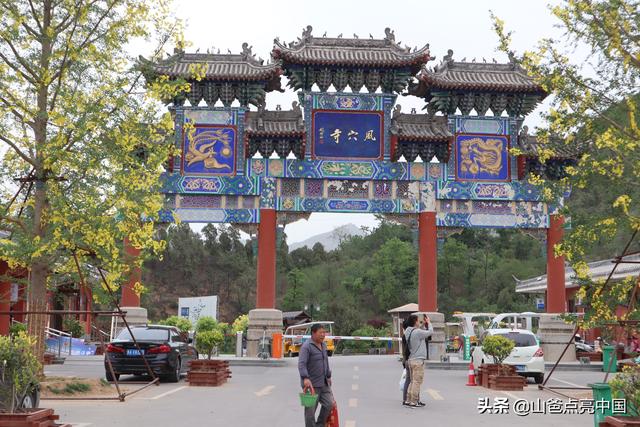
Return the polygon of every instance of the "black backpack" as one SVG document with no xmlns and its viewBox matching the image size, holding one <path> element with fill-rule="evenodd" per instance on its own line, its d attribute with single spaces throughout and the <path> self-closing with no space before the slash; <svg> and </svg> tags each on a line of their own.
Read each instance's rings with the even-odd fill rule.
<svg viewBox="0 0 640 427">
<path fill-rule="evenodd" d="M 403 352 L 402 357 L 403 355 L 403 365 L 407 362 L 410 356 L 410 351 L 409 344 L 411 336 L 411 335 L 415 329 L 414 327 L 410 333 L 408 338 L 403 334 L 402 338 Z"/>
</svg>

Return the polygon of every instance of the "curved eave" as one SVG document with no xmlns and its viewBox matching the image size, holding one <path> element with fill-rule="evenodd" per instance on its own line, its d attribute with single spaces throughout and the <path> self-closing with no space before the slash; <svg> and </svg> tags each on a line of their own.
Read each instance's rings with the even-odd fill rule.
<svg viewBox="0 0 640 427">
<path fill-rule="evenodd" d="M 544 98 L 548 95 L 541 86 L 534 84 L 518 85 L 499 83 L 481 83 L 477 82 L 469 83 L 450 82 L 436 77 L 435 78 L 426 74 L 419 77 L 421 83 L 415 92 L 424 94 L 423 96 L 429 93 L 441 91 L 453 91 L 457 90 L 464 91 L 483 91 L 513 93 L 522 93 L 540 96 Z"/>
</svg>

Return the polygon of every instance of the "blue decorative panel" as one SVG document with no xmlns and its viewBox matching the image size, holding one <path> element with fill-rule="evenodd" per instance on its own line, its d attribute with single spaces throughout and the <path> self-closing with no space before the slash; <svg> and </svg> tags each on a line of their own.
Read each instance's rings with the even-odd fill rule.
<svg viewBox="0 0 640 427">
<path fill-rule="evenodd" d="M 199 209 L 179 208 L 170 213 L 181 222 L 192 223 L 255 223 L 259 222 L 259 209 Z"/>
<path fill-rule="evenodd" d="M 313 135 L 312 146 L 312 153 L 315 158 L 336 159 L 377 159 L 382 158 L 384 127 L 383 113 L 378 112 L 345 111 L 327 110 L 313 110 L 312 115 L 312 129 Z"/>
<path fill-rule="evenodd" d="M 525 182 L 495 183 L 465 182 L 445 181 L 439 181 L 437 191 L 437 199 L 477 200 L 512 200 L 539 201 L 541 198 L 540 190 L 536 187 Z"/>
<path fill-rule="evenodd" d="M 456 117 L 456 129 L 454 129 L 454 133 L 470 133 L 491 134 L 506 135 L 508 134 L 507 125 L 507 118 L 470 117 Z"/>
<path fill-rule="evenodd" d="M 241 195 L 260 195 L 260 177 L 232 176 L 185 176 L 175 173 L 173 174 L 163 174 L 161 178 L 163 185 L 162 192 L 167 194 L 178 193 L 220 194 Z"/>
<path fill-rule="evenodd" d="M 302 197 L 279 197 L 276 209 L 283 211 L 325 212 L 350 212 L 373 213 L 414 213 L 418 212 L 418 201 L 407 199 L 402 200 L 358 199 L 333 199 Z"/>
<path fill-rule="evenodd" d="M 195 124 L 193 130 L 189 132 L 185 132 L 184 139 L 182 162 L 182 170 L 184 174 L 199 175 L 234 175 L 236 168 L 236 147 L 237 133 L 236 126 L 210 125 Z"/>
<path fill-rule="evenodd" d="M 500 135 L 462 134 L 457 134 L 455 140 L 456 164 L 456 177 L 458 180 L 477 181 L 506 181 L 510 179 L 509 137 Z"/>
<path fill-rule="evenodd" d="M 539 214 L 524 214 L 508 215 L 486 214 L 445 213 L 439 212 L 436 216 L 436 222 L 437 226 L 448 227 L 462 227 L 485 228 L 548 228 L 549 224 L 547 215 Z"/>
</svg>

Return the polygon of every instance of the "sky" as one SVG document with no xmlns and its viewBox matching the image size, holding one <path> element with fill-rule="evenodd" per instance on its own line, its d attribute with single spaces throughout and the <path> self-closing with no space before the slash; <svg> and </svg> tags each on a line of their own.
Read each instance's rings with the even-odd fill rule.
<svg viewBox="0 0 640 427">
<path fill-rule="evenodd" d="M 326 32 L 328 37 L 335 37 L 342 33 L 344 37 L 352 37 L 354 33 L 363 38 L 383 38 L 385 26 L 395 31 L 396 40 L 405 45 L 420 48 L 429 42 L 431 55 L 437 57 L 427 65 L 436 66 L 449 49 L 453 50 L 455 59 L 478 60 L 507 62 L 506 55 L 496 51 L 498 40 L 491 27 L 490 10 L 505 21 L 507 29 L 513 31 L 512 46 L 518 52 L 533 48 L 541 38 L 560 35 L 556 20 L 550 13 L 547 1 L 489 0 L 410 1 L 406 0 L 332 0 L 284 2 L 247 0 L 241 2 L 202 0 L 176 0 L 176 15 L 185 21 L 185 38 L 193 44 L 186 51 L 215 51 L 239 53 L 243 42 L 248 42 L 256 55 L 268 61 L 274 38 L 287 42 L 296 40 L 306 25 L 312 25 L 314 36 L 320 37 Z M 375 228 L 377 222 L 371 214 L 313 213 L 309 219 L 286 225 L 287 243 L 298 242 L 348 223 Z M 289 109 L 292 101 L 298 98 L 289 90 L 284 94 L 273 92 L 267 95 L 267 109 L 274 109 L 279 104 L 285 109 Z M 421 110 L 425 103 L 415 97 L 399 97 L 398 103 L 402 105 L 402 111 Z M 524 121 L 531 129 L 540 124 L 539 111 L 547 106 L 543 104 Z M 199 230 L 203 226 L 195 223 L 192 228 Z"/>
</svg>

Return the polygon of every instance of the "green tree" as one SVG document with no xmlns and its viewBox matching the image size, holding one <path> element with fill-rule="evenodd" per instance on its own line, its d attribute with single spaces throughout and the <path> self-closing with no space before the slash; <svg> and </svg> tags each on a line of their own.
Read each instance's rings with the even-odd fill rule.
<svg viewBox="0 0 640 427">
<path fill-rule="evenodd" d="M 133 265 L 142 261 L 125 260 L 121 243 L 126 238 L 145 255 L 162 250 L 162 243 L 154 238 L 154 222 L 163 203 L 158 193 L 158 177 L 172 147 L 164 139 L 173 130 L 170 114 L 159 115 L 158 101 L 187 88 L 183 82 L 160 82 L 145 89 L 134 59 L 125 52 L 127 44 L 140 39 L 159 40 L 153 56 L 159 59 L 164 44 L 178 31 L 164 0 L 33 1 L 29 0 L 0 0 L 0 143 L 6 148 L 0 168 L 0 229 L 10 232 L 10 238 L 0 239 L 0 256 L 12 265 L 29 268 L 29 308 L 42 311 L 46 306 L 46 288 L 53 272 L 63 273 L 75 270 L 73 255 L 105 269 L 110 284 L 118 285 Z M 37 355 L 42 359 L 45 315 L 29 315 L 29 330 L 37 339 Z"/>
<path fill-rule="evenodd" d="M 417 297 L 416 288 L 417 259 L 415 251 L 412 245 L 397 238 L 392 238 L 384 243 L 378 251 L 374 253 L 367 279 L 371 283 L 372 289 L 380 308 L 387 310 L 404 304 Z"/>
<path fill-rule="evenodd" d="M 500 41 L 500 49 L 519 61 L 524 68 L 551 94 L 552 107 L 545 117 L 545 125 L 537 131 L 539 141 L 546 143 L 542 152 L 542 161 L 551 157 L 558 148 L 549 142 L 552 136 L 559 136 L 567 146 L 588 141 L 589 149 L 580 158 L 576 166 L 567 168 L 567 176 L 559 181 L 549 181 L 535 174 L 530 179 L 533 183 L 540 184 L 548 201 L 553 202 L 570 187 L 583 199 L 599 202 L 599 209 L 579 212 L 570 201 L 560 212 L 572 216 L 572 230 L 555 250 L 573 264 L 578 277 L 584 280 L 585 286 L 580 287 L 579 296 L 589 301 L 584 319 L 584 327 L 606 324 L 616 319 L 615 308 L 622 301 L 628 302 L 634 283 L 629 281 L 619 292 L 622 298 L 612 300 L 604 290 L 603 283 L 594 283 L 588 280 L 587 257 L 595 245 L 608 240 L 628 241 L 629 236 L 640 229 L 640 186 L 636 185 L 640 172 L 640 131 L 637 113 L 640 71 L 640 3 L 636 0 L 569 0 L 550 9 L 559 20 L 565 36 L 560 39 L 542 39 L 536 50 L 524 52 L 520 59 L 510 48 L 511 33 L 505 31 L 505 23 L 494 16 L 493 22 Z M 585 59 L 575 57 L 576 47 L 583 47 L 590 52 Z M 622 244 L 614 255 L 620 255 Z"/>
</svg>

